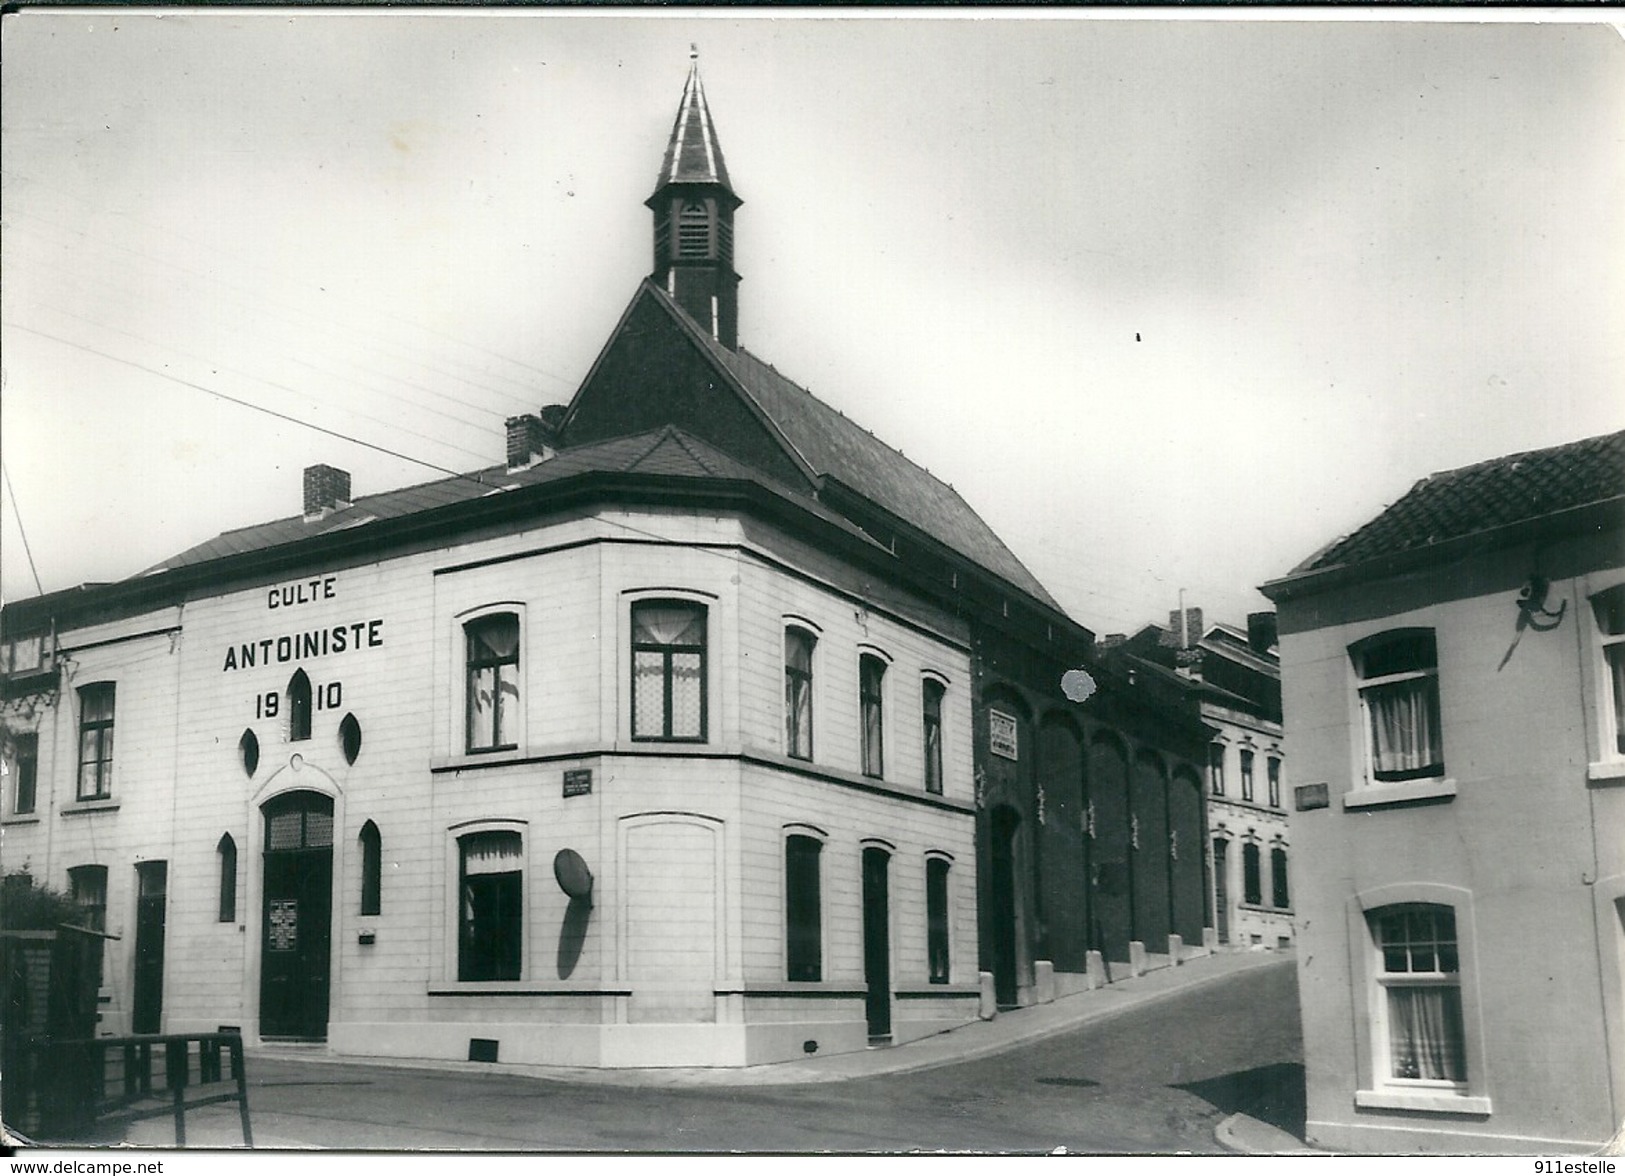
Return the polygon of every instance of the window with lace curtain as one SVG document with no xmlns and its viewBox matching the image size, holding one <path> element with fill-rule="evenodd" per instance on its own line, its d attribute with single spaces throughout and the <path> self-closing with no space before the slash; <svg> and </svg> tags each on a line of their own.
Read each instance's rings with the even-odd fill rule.
<svg viewBox="0 0 1625 1176">
<path fill-rule="evenodd" d="M 862 770 L 864 775 L 879 778 L 884 775 L 884 759 L 883 682 L 886 669 L 885 663 L 876 656 L 865 654 L 860 657 L 860 709 Z"/>
<path fill-rule="evenodd" d="M 517 745 L 520 695 L 519 678 L 520 621 L 516 613 L 498 613 L 474 619 L 465 625 L 467 686 L 466 691 L 467 719 L 466 749 L 471 753 L 513 749 Z"/>
<path fill-rule="evenodd" d="M 794 758 L 808 760 L 812 759 L 812 699 L 813 651 L 816 639 L 810 631 L 797 627 L 790 627 L 785 630 L 785 696 L 786 754 Z"/>
<path fill-rule="evenodd" d="M 1468 1081 L 1455 910 L 1445 905 L 1415 903 L 1376 908 L 1367 914 L 1376 953 L 1376 981 L 1380 991 L 1373 1012 L 1375 1069 L 1380 1081 L 1390 1084 L 1463 1088 Z"/>
<path fill-rule="evenodd" d="M 467 834 L 458 839 L 460 865 L 458 979 L 464 981 L 519 980 L 522 974 L 523 845 L 520 832 L 493 830 Z"/>
<path fill-rule="evenodd" d="M 1384 783 L 1444 776 L 1436 642 L 1432 629 L 1408 629 L 1375 635 L 1349 648 L 1359 681 L 1358 687 L 1365 720 L 1369 780 Z"/>
<path fill-rule="evenodd" d="M 632 651 L 632 737 L 636 740 L 673 740 L 704 741 L 707 736 L 706 632 L 707 608 L 701 604 L 677 599 L 636 602 L 631 609 Z"/>
</svg>

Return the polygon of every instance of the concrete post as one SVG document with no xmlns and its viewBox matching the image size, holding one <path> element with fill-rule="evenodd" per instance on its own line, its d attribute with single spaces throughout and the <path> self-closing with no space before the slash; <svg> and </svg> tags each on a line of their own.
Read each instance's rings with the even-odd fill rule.
<svg viewBox="0 0 1625 1176">
<path fill-rule="evenodd" d="M 982 970 L 979 974 L 979 1017 L 983 1020 L 992 1020 L 997 1014 L 997 1001 L 993 973 Z"/>
<path fill-rule="evenodd" d="M 1056 998 L 1053 961 L 1039 960 L 1034 963 L 1035 973 L 1034 996 L 1035 1003 L 1052 1003 Z"/>
<path fill-rule="evenodd" d="M 1217 930 L 1213 927 L 1204 927 L 1203 932 L 1203 946 L 1210 952 L 1216 951 L 1218 946 Z"/>
<path fill-rule="evenodd" d="M 1089 950 L 1086 956 L 1086 982 L 1088 990 L 1095 990 L 1105 987 L 1109 982 L 1102 953 L 1097 950 Z"/>
<path fill-rule="evenodd" d="M 1129 973 L 1131 977 L 1138 977 L 1144 974 L 1146 970 L 1146 955 L 1143 941 L 1131 940 L 1129 944 Z"/>
<path fill-rule="evenodd" d="M 1178 966 L 1184 964 L 1184 949 L 1182 936 L 1175 934 L 1170 934 L 1168 938 L 1169 942 L 1169 953 L 1172 966 Z"/>
</svg>

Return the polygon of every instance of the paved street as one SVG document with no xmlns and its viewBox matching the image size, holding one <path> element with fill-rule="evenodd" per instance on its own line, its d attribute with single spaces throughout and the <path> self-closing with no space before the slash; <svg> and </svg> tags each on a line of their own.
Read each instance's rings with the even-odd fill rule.
<svg viewBox="0 0 1625 1176">
<path fill-rule="evenodd" d="M 505 1074 L 429 1071 L 258 1058 L 251 1065 L 251 1102 L 257 1144 L 396 1149 L 659 1151 L 947 1151 L 1215 1152 L 1214 1125 L 1237 1109 L 1302 1134 L 1302 1086 L 1295 969 L 1287 958 L 1185 989 L 1107 1019 L 995 1054 L 925 1070 L 818 1084 L 735 1086 L 636 1086 L 557 1081 Z M 198 1115 L 193 1141 L 232 1140 L 233 1111 L 217 1107 L 218 1131 Z M 130 1138 L 163 1146 L 173 1138 L 165 1120 L 143 1123 Z"/>
</svg>

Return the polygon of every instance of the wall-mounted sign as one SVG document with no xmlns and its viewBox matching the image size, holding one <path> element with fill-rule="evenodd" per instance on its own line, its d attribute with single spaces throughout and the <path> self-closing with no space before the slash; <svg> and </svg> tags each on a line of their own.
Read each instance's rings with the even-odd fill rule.
<svg viewBox="0 0 1625 1176">
<path fill-rule="evenodd" d="M 1018 760 L 1017 723 L 1016 717 L 991 708 L 988 713 L 989 729 L 989 747 L 992 754 L 1011 760 Z"/>
<path fill-rule="evenodd" d="M 1297 786 L 1295 789 L 1296 811 L 1306 811 L 1329 807 L 1329 788 L 1327 783 L 1315 783 Z"/>
<path fill-rule="evenodd" d="M 590 794 L 592 790 L 592 769 L 566 770 L 563 774 L 563 795 L 565 798 Z"/>
</svg>

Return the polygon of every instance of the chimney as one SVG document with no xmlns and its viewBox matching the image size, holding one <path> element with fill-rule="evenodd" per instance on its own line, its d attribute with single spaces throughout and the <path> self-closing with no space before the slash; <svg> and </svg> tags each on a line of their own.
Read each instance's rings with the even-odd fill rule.
<svg viewBox="0 0 1625 1176">
<path fill-rule="evenodd" d="M 1273 610 L 1247 614 L 1248 645 L 1254 652 L 1265 654 L 1278 643 L 1277 615 Z"/>
<path fill-rule="evenodd" d="M 307 519 L 318 519 L 330 511 L 350 506 L 351 482 L 350 473 L 325 464 L 317 464 L 305 468 L 303 475 L 303 490 L 304 514 Z"/>
<path fill-rule="evenodd" d="M 540 414 L 523 414 L 506 419 L 506 433 L 507 468 L 511 473 L 552 457 L 556 449 L 558 426 L 562 420 L 564 405 L 548 405 L 542 409 Z"/>
<path fill-rule="evenodd" d="M 1181 610 L 1170 610 L 1168 627 L 1163 634 L 1159 644 L 1176 648 L 1189 648 L 1198 644 L 1205 634 L 1202 609 L 1198 608 L 1183 609 L 1183 628 Z"/>
<path fill-rule="evenodd" d="M 1103 636 L 1098 640 L 1097 649 L 1101 652 L 1105 652 L 1125 644 L 1127 640 L 1127 635 L 1122 633 L 1111 633 Z"/>
</svg>

